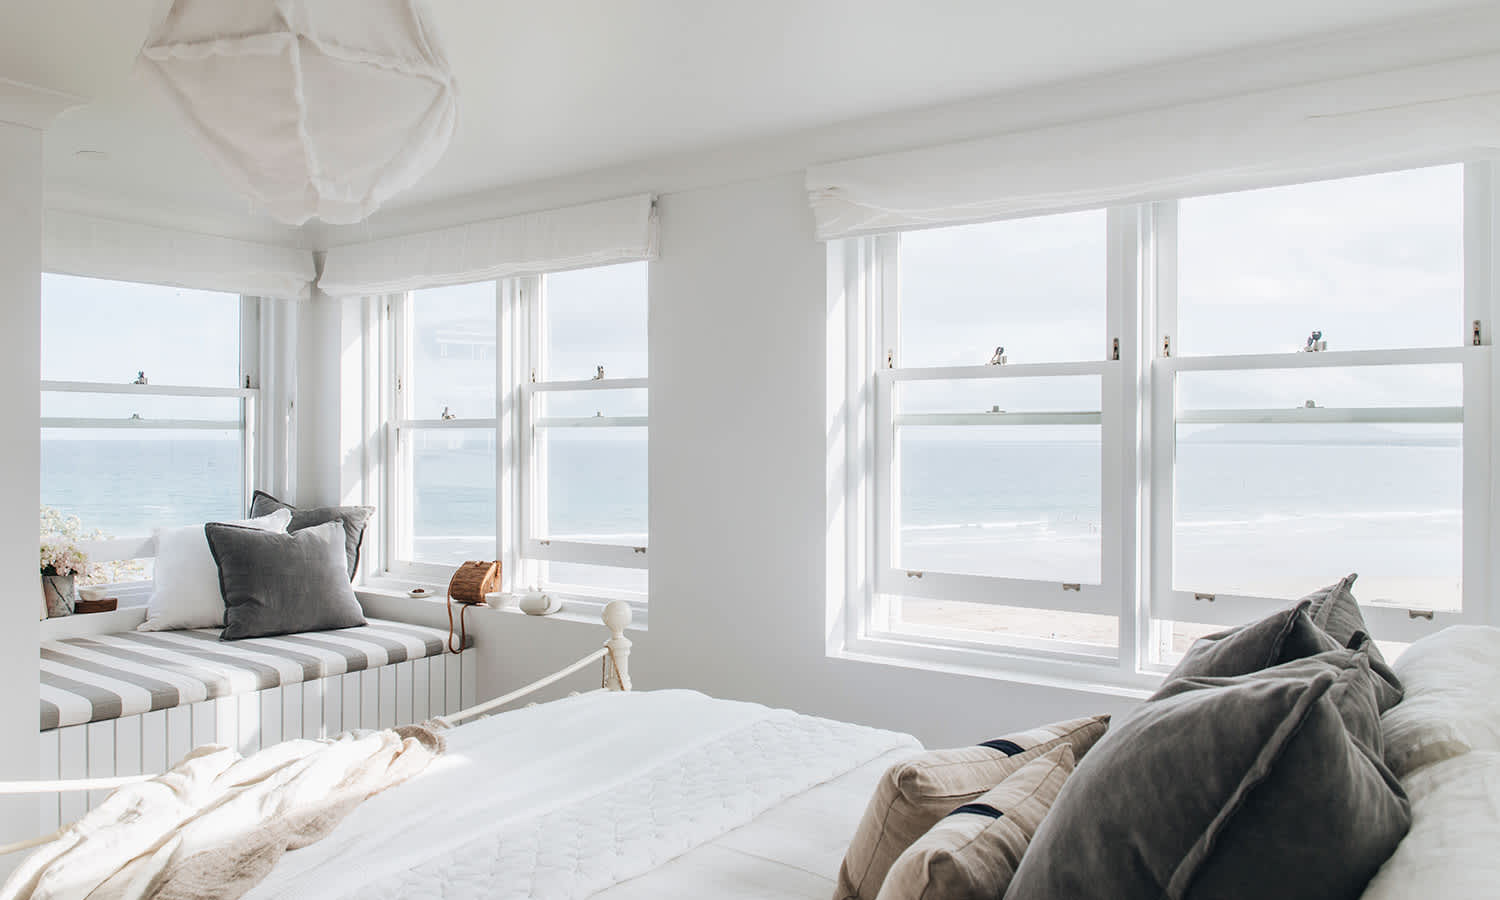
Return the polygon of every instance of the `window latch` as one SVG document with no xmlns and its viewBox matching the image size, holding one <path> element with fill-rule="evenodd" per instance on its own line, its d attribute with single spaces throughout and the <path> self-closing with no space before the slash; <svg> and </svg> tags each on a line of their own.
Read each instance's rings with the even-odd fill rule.
<svg viewBox="0 0 1500 900">
<path fill-rule="evenodd" d="M 1304 352 L 1320 352 L 1326 350 L 1327 342 L 1323 338 L 1323 330 L 1313 330 L 1306 340 L 1303 349 Z"/>
<path fill-rule="evenodd" d="M 632 548 L 634 553 L 644 555 L 647 551 L 647 547 L 643 546 L 637 546 Z"/>
<path fill-rule="evenodd" d="M 1171 358 L 1171 352 L 1170 335 L 1163 336 L 1162 353 L 1163 358 Z"/>
<path fill-rule="evenodd" d="M 1472 324 L 1472 346 L 1482 346 L 1481 320 L 1475 319 Z"/>
<path fill-rule="evenodd" d="M 598 365 L 596 373 L 591 379 L 593 381 L 601 381 L 605 379 L 605 367 L 602 365 Z"/>
<path fill-rule="evenodd" d="M 894 351 L 888 349 L 886 363 L 888 369 L 894 368 Z"/>
<path fill-rule="evenodd" d="M 135 385 L 148 385 L 148 380 L 146 374 L 143 370 L 139 370 L 137 376 L 132 383 Z"/>
<path fill-rule="evenodd" d="M 440 415 L 441 420 L 448 421 L 456 419 L 457 417 L 448 406 L 444 406 Z"/>
<path fill-rule="evenodd" d="M 909 570 L 905 573 L 908 578 L 915 578 L 919 579 L 923 577 L 924 572 L 920 570 Z"/>
<path fill-rule="evenodd" d="M 1434 620 L 1434 612 L 1431 610 L 1426 610 L 1408 609 L 1409 618 L 1413 620 L 1418 619 L 1423 619 L 1429 621 Z"/>
<path fill-rule="evenodd" d="M 1120 343 L 1118 337 L 1112 339 L 1111 361 L 1120 361 Z"/>
<path fill-rule="evenodd" d="M 1081 583 L 1063 583 L 1061 586 L 1064 591 L 1081 592 Z"/>
<path fill-rule="evenodd" d="M 997 346 L 989 361 L 988 365 L 1005 365 L 1007 361 L 1007 357 L 1005 354 L 1005 346 Z"/>
<path fill-rule="evenodd" d="M 1198 601 L 1203 601 L 1214 602 L 1216 599 L 1216 595 L 1212 593 L 1194 593 L 1194 599 Z"/>
</svg>

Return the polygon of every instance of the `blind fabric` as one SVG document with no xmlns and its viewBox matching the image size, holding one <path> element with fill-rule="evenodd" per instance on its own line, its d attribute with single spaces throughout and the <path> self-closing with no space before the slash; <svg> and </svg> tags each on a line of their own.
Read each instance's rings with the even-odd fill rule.
<svg viewBox="0 0 1500 900">
<path fill-rule="evenodd" d="M 306 299 L 316 272 L 311 251 L 259 244 L 215 236 L 48 210 L 45 215 L 43 233 L 43 270 L 55 273 L 287 299 Z"/>
<path fill-rule="evenodd" d="M 329 249 L 318 287 L 331 296 L 375 295 L 653 258 L 656 254 L 657 222 L 652 195 L 641 195 L 498 219 Z"/>
<path fill-rule="evenodd" d="M 810 167 L 805 180 L 820 240 L 902 229 L 964 223 L 1180 197 L 1477 158 L 1500 151 L 1500 53 L 1031 130 L 943 146 Z"/>
</svg>

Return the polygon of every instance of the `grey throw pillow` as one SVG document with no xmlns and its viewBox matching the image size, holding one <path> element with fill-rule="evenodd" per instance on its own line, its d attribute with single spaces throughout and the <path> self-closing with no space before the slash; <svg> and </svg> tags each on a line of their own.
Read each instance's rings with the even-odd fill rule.
<svg viewBox="0 0 1500 900">
<path fill-rule="evenodd" d="M 1302 601 L 1310 603 L 1309 616 L 1314 624 L 1326 632 L 1341 645 L 1347 646 L 1356 634 L 1369 632 L 1351 588 L 1359 575 L 1352 573 L 1336 583 L 1307 595 Z M 1372 670 L 1392 688 L 1394 700 L 1389 706 L 1395 705 L 1404 695 L 1404 686 L 1373 642 L 1368 647 Z"/>
<path fill-rule="evenodd" d="M 1196 641 L 1166 680 L 1197 676 L 1230 677 L 1248 674 L 1295 660 L 1342 648 L 1344 643 L 1337 641 L 1313 623 L 1308 614 L 1311 603 L 1306 600 L 1254 623 L 1209 635 Z"/>
<path fill-rule="evenodd" d="M 291 533 L 332 521 L 340 521 L 345 531 L 345 549 L 347 560 L 347 576 L 350 581 L 354 579 L 360 558 L 363 535 L 370 519 L 374 513 L 374 507 L 356 506 L 322 507 L 299 509 L 257 489 L 252 496 L 251 518 L 270 514 L 282 508 L 291 511 L 292 517 L 287 530 Z"/>
<path fill-rule="evenodd" d="M 1411 826 L 1410 802 L 1381 759 L 1380 732 L 1368 656 L 1363 650 L 1338 650 L 1235 678 L 1186 677 L 1175 680 L 1105 736 L 1076 769 L 1034 837 L 1005 896 L 1006 900 L 1265 900 L 1356 900 Z"/>
<path fill-rule="evenodd" d="M 353 627 L 366 624 L 361 607 L 346 577 L 344 529 L 339 522 L 329 522 L 290 534 L 273 533 L 240 526 L 210 523 L 204 531 L 219 571 L 220 584 L 226 608 L 222 641 Z"/>
</svg>

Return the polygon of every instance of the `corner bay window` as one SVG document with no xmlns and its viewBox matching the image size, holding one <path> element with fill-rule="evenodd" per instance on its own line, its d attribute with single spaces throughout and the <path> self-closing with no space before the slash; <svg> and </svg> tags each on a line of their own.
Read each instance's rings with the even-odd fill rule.
<svg viewBox="0 0 1500 900">
<path fill-rule="evenodd" d="M 870 566 L 869 589 L 851 589 L 846 647 L 918 658 L 1065 667 L 1107 681 L 1140 683 L 1202 633 L 1250 620 L 1354 571 L 1372 628 L 1383 640 L 1411 640 L 1430 615 L 1446 622 L 1487 620 L 1490 390 L 1488 268 L 1489 166 L 1468 163 L 1197 198 L 845 240 L 834 258 L 864 312 L 850 317 L 851 407 L 868 426 L 867 449 L 850 497 L 870 513 L 851 525 L 850 545 Z"/>
</svg>

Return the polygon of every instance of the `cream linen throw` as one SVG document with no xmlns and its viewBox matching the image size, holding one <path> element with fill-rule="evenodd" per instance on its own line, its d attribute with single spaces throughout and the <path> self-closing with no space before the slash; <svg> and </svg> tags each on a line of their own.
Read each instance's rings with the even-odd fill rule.
<svg viewBox="0 0 1500 900">
<path fill-rule="evenodd" d="M 196 749 L 170 771 L 151 780 L 123 787 L 28 858 L 0 890 L 0 900 L 136 900 L 236 900 L 261 881 L 286 851 L 303 847 L 325 837 L 348 813 L 366 799 L 421 772 L 446 746 L 435 725 L 380 731 L 355 731 L 330 740 L 291 740 L 245 758 L 230 748 L 209 745 Z"/>
</svg>

